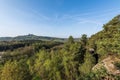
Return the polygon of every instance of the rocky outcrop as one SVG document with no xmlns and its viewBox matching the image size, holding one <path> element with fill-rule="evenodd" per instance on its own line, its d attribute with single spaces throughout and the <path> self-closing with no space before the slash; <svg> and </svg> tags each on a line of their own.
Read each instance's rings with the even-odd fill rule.
<svg viewBox="0 0 120 80">
<path fill-rule="evenodd" d="M 109 56 L 94 66 L 94 67 L 91 69 L 95 71 L 101 69 L 103 67 L 106 69 L 109 74 L 118 75 L 120 75 L 120 70 L 116 67 L 115 63 L 118 62 L 120 62 L 120 59 L 115 56 L 111 55 L 113 56 Z"/>
</svg>

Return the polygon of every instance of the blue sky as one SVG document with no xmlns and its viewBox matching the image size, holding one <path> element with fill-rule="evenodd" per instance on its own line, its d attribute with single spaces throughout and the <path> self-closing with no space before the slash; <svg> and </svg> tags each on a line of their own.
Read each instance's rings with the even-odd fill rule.
<svg viewBox="0 0 120 80">
<path fill-rule="evenodd" d="M 109 21 L 110 20 L 115 16 L 119 14 L 120 14 L 120 0 L 0 0 L 0 36 L 10 36 L 25 35 L 30 33 L 33 34 L 43 36 L 63 37 L 67 37 L 71 35 L 74 37 L 79 37 L 83 34 L 87 34 L 89 36 L 101 30 L 102 30 L 102 25 Z"/>
</svg>

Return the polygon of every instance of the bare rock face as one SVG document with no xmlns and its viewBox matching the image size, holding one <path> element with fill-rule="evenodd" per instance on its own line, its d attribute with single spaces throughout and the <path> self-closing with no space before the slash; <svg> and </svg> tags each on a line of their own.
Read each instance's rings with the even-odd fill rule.
<svg viewBox="0 0 120 80">
<path fill-rule="evenodd" d="M 98 70 L 102 68 L 103 67 L 106 69 L 109 74 L 118 75 L 120 75 L 120 70 L 116 67 L 114 63 L 116 62 L 120 62 L 120 59 L 114 56 L 109 56 L 97 64 L 91 69 L 94 70 Z"/>
</svg>

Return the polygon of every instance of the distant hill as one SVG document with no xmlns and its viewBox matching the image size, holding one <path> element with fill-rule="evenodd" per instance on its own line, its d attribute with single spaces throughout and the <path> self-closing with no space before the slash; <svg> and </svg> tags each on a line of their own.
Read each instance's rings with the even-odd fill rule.
<svg viewBox="0 0 120 80">
<path fill-rule="evenodd" d="M 15 41 L 28 40 L 38 40 L 51 41 L 51 40 L 56 41 L 65 41 L 66 39 L 67 38 L 62 38 L 50 37 L 42 36 L 38 36 L 31 34 L 27 34 L 29 35 L 24 35 L 13 37 L 0 37 L 0 41 Z"/>
</svg>

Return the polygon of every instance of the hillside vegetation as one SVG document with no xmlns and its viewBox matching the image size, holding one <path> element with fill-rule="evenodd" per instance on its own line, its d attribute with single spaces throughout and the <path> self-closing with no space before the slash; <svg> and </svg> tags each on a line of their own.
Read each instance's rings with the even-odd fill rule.
<svg viewBox="0 0 120 80">
<path fill-rule="evenodd" d="M 56 39 L 60 39 L 55 37 L 55 41 L 53 38 L 48 40 L 40 39 L 37 36 L 33 35 L 22 36 L 22 39 L 21 36 L 20 36 L 10 40 L 2 40 L 0 43 L 0 80 L 120 80 L 120 15 L 118 15 L 106 24 L 103 25 L 103 30 L 93 35 L 89 38 L 88 38 L 86 34 L 83 34 L 80 38 L 76 40 L 71 35 L 68 39 L 64 39 L 67 41 L 56 40 Z"/>
</svg>

